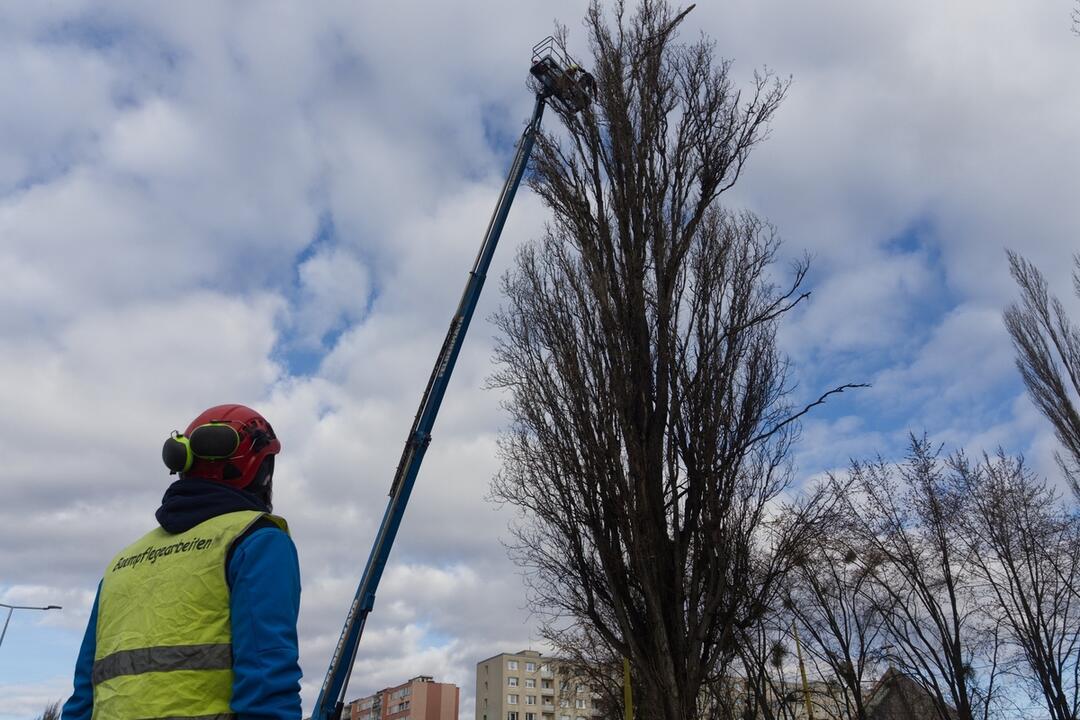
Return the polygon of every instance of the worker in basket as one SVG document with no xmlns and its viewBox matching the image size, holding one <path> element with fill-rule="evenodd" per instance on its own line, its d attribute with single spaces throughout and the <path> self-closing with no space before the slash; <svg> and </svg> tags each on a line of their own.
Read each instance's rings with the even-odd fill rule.
<svg viewBox="0 0 1080 720">
<path fill-rule="evenodd" d="M 575 112 L 579 111 L 588 106 L 596 92 L 596 83 L 592 75 L 576 63 L 569 66 L 563 74 L 557 80 L 559 97 Z"/>
<path fill-rule="evenodd" d="M 182 434 L 174 431 L 161 452 L 167 468 L 180 477 L 167 488 L 156 516 L 159 526 L 121 551 L 109 563 L 100 584 L 76 664 L 73 695 L 63 707 L 62 720 L 127 720 L 137 718 L 301 718 L 296 622 L 299 608 L 300 584 L 297 556 L 284 519 L 271 514 L 274 459 L 282 447 L 269 423 L 253 409 L 235 404 L 212 407 L 197 417 Z"/>
</svg>

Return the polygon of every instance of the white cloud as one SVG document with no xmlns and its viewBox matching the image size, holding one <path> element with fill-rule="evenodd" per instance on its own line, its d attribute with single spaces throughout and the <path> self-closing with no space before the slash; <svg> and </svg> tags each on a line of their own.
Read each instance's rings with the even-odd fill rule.
<svg viewBox="0 0 1080 720">
<path fill-rule="evenodd" d="M 47 707 L 71 692 L 70 682 L 59 678 L 55 678 L 49 681 L 29 684 L 19 683 L 0 683 L 0 696 L 4 699 L 0 711 L 0 720 L 27 720 L 40 717 Z"/>
<path fill-rule="evenodd" d="M 924 250 L 906 253 L 882 252 L 864 256 L 860 265 L 846 265 L 823 272 L 814 268 L 809 285 L 812 294 L 793 321 L 782 329 L 782 346 L 791 354 L 805 354 L 809 350 L 830 353 L 871 353 L 885 351 L 899 355 L 919 338 L 904 336 L 926 321 L 920 314 L 939 297 L 940 273 L 933 266 L 933 261 Z"/>
<path fill-rule="evenodd" d="M 922 421 L 922 427 L 914 427 L 915 432 L 925 429 L 934 432 L 955 430 L 969 432 L 991 417 L 997 405 L 1006 400 L 1001 394 L 1004 388 L 1016 391 L 1012 350 L 1003 328 L 999 310 L 981 307 L 961 306 L 949 312 L 933 330 L 913 361 L 888 368 L 877 376 L 868 395 L 881 406 L 883 412 L 905 413 Z"/>
<path fill-rule="evenodd" d="M 337 247 L 319 250 L 299 265 L 299 272 L 301 299 L 293 320 L 302 343 L 320 348 L 325 335 L 335 329 L 355 324 L 362 320 L 365 314 L 371 285 L 367 268 L 349 252 Z"/>
</svg>

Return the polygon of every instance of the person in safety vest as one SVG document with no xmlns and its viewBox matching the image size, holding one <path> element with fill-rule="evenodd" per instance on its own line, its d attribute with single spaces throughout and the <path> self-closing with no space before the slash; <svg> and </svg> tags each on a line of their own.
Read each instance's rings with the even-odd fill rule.
<svg viewBox="0 0 1080 720">
<path fill-rule="evenodd" d="M 269 423 L 251 408 L 235 404 L 212 407 L 197 417 L 182 434 L 174 431 L 163 447 L 165 465 L 180 478 L 169 486 L 156 513 L 159 526 L 118 553 L 105 568 L 76 664 L 73 694 L 63 707 L 62 720 L 126 720 L 160 718 L 275 718 L 299 720 L 301 713 L 297 635 L 300 583 L 297 555 L 284 519 L 271 514 L 274 459 L 282 447 Z"/>
</svg>

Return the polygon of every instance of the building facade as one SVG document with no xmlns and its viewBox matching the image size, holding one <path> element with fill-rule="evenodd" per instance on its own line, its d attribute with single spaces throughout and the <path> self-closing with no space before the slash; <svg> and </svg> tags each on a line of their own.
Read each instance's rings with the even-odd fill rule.
<svg viewBox="0 0 1080 720">
<path fill-rule="evenodd" d="M 557 658 L 545 658 L 537 651 L 525 650 L 518 653 L 503 653 L 477 663 L 475 720 L 591 720 L 598 710 L 597 697 L 582 679 L 574 677 Z"/>
<path fill-rule="evenodd" d="M 417 676 L 402 684 L 353 701 L 344 707 L 342 715 L 343 720 L 459 720 L 460 689 L 454 684 L 434 682 L 432 676 Z"/>
</svg>

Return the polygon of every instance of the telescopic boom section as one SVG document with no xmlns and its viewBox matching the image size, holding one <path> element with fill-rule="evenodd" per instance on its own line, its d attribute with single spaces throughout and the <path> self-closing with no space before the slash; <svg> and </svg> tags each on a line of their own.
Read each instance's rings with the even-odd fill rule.
<svg viewBox="0 0 1080 720">
<path fill-rule="evenodd" d="M 546 103 L 555 102 L 564 112 L 573 113 L 584 109 L 591 100 L 595 87 L 592 77 L 571 60 L 552 37 L 533 47 L 532 87 L 537 94 L 533 114 L 518 143 L 514 158 L 456 311 L 452 319 L 408 436 L 390 488 L 389 501 L 321 689 L 311 716 L 312 720 L 340 720 L 349 676 L 353 667 L 359 642 L 368 616 L 374 605 L 375 595 L 430 439 L 435 420 L 481 292 L 497 244 L 530 155 Z"/>
</svg>

